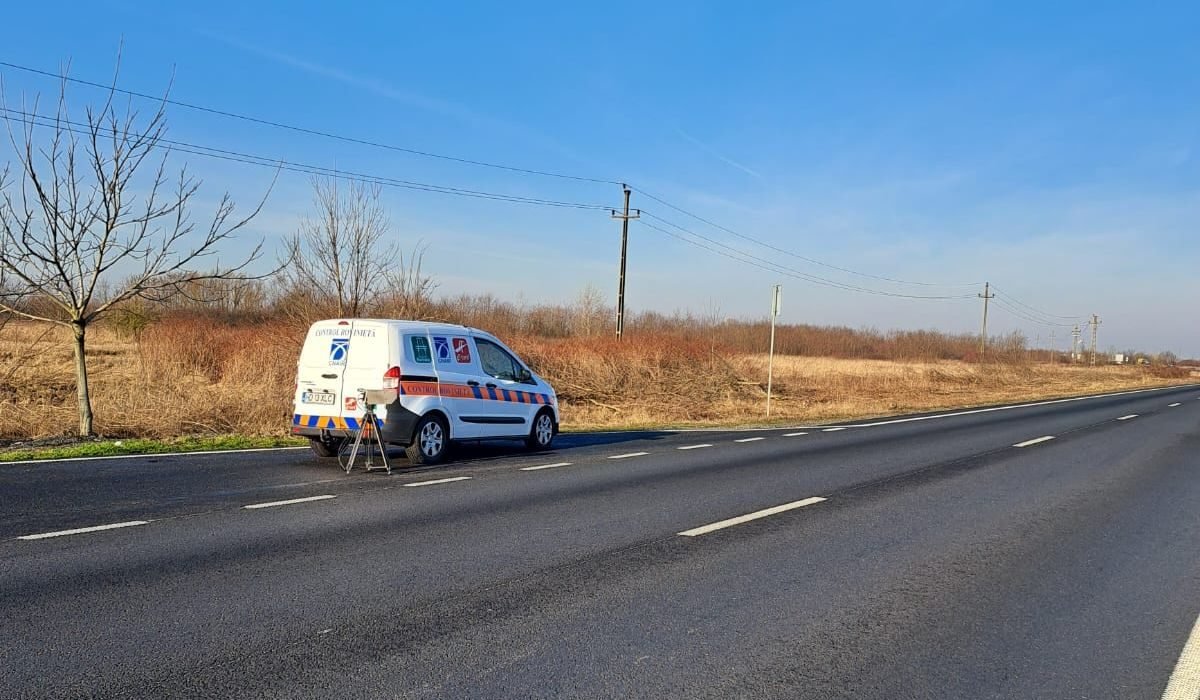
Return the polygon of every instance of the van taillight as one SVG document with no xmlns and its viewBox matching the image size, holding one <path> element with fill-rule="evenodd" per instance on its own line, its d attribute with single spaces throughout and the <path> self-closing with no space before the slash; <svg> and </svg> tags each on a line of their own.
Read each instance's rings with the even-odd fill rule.
<svg viewBox="0 0 1200 700">
<path fill-rule="evenodd" d="M 400 387 L 401 370 L 398 366 L 393 366 L 383 375 L 383 388 L 388 389 L 395 389 Z"/>
</svg>

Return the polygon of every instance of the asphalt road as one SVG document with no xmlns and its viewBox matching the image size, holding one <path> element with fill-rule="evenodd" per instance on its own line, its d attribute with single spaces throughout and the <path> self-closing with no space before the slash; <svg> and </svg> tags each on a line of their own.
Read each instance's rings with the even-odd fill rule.
<svg viewBox="0 0 1200 700">
<path fill-rule="evenodd" d="M 1161 698 L 1173 671 L 1190 692 L 1186 648 L 1200 605 L 1200 386 L 983 411 L 795 429 L 563 436 L 553 452 L 532 455 L 504 445 L 463 449 L 456 463 L 432 469 L 346 475 L 303 450 L 0 466 L 0 697 L 529 698 L 533 697 L 890 698 Z M 124 527 L 73 534 L 59 532 L 108 525 Z"/>
</svg>

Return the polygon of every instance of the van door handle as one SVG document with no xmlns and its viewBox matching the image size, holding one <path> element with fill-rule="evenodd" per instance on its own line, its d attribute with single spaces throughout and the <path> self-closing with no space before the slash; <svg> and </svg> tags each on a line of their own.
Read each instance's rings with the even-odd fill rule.
<svg viewBox="0 0 1200 700">
<path fill-rule="evenodd" d="M 497 388 L 497 384 L 493 383 L 490 382 L 486 384 L 486 387 L 489 388 L 493 389 Z"/>
<path fill-rule="evenodd" d="M 329 374 L 321 374 L 322 378 L 329 379 L 335 379 L 339 376 L 335 373 L 331 373 Z"/>
<path fill-rule="evenodd" d="M 473 387 L 477 387 L 479 386 L 479 382 L 475 380 L 468 380 L 466 384 Z"/>
</svg>

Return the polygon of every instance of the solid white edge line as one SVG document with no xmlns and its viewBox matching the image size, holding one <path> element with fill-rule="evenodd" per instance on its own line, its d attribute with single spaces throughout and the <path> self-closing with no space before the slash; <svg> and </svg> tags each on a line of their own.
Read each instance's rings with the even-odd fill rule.
<svg viewBox="0 0 1200 700">
<path fill-rule="evenodd" d="M 650 454 L 647 452 L 635 452 L 629 453 L 609 456 L 606 458 L 613 460 L 630 458 L 633 457 L 644 456 Z"/>
<path fill-rule="evenodd" d="M 682 446 L 675 448 L 678 450 L 689 450 L 705 448 L 710 448 L 714 445 L 705 443 L 706 444 L 698 444 L 694 445 Z"/>
<path fill-rule="evenodd" d="M 1172 403 L 1167 406 L 1169 407 L 1177 407 L 1182 405 L 1181 403 L 1177 402 L 1176 403 Z"/>
<path fill-rule="evenodd" d="M 748 438 L 737 439 L 733 442 L 740 443 L 745 443 L 764 440 L 766 439 L 763 437 L 752 437 Z"/>
<path fill-rule="evenodd" d="M 747 522 L 825 501 L 824 497 L 812 497 L 809 498 L 769 508 L 702 526 L 677 533 L 679 536 L 694 537 Z"/>
<path fill-rule="evenodd" d="M 317 496 L 305 497 L 276 501 L 252 504 L 243 506 L 244 509 L 257 509 L 281 506 L 332 499 L 336 497 L 336 495 L 326 494 Z"/>
<path fill-rule="evenodd" d="M 786 437 L 792 437 L 803 436 L 809 434 L 806 432 L 795 432 L 791 433 L 787 433 L 782 436 Z"/>
<path fill-rule="evenodd" d="M 1045 436 L 1041 437 L 1014 444 L 1013 447 L 1020 448 L 1026 447 L 1045 442 L 1055 439 L 1055 436 Z"/>
<path fill-rule="evenodd" d="M 1183 649 L 1162 696 L 1162 700 L 1197 700 L 1200 696 L 1200 618 L 1198 618 Z"/>
<path fill-rule="evenodd" d="M 831 427 L 822 429 L 822 432 L 835 432 L 844 430 L 847 428 L 838 426 L 839 427 Z"/>
<path fill-rule="evenodd" d="M 405 487 L 415 487 L 433 485 L 469 480 L 473 477 L 465 476 L 460 476 L 458 477 L 454 477 L 416 482 L 408 483 L 404 484 Z"/>
<path fill-rule="evenodd" d="M 573 465 L 569 462 L 562 462 L 558 463 L 534 466 L 520 468 L 521 471 L 535 471 L 563 467 Z"/>
<path fill-rule="evenodd" d="M 292 446 L 290 447 L 256 448 L 221 450 L 208 450 L 200 451 L 147 453 L 47 459 L 0 461 L 0 467 L 11 465 L 48 464 L 52 463 L 149 458 L 224 455 L 244 453 L 255 453 L 281 451 L 308 450 L 309 446 Z"/>
<path fill-rule="evenodd" d="M 30 541 L 71 535 L 88 533 L 144 525 L 152 522 L 147 520 L 137 520 L 103 525 L 79 528 L 20 536 L 15 539 Z"/>
<path fill-rule="evenodd" d="M 1116 420 L 1120 421 L 1124 421 L 1132 419 L 1138 417 L 1138 414 L 1131 414 L 1120 417 L 1119 416 Z"/>
</svg>

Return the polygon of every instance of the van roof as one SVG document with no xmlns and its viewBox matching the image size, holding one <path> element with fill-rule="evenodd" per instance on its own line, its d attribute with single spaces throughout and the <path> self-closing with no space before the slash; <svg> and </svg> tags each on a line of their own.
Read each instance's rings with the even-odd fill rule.
<svg viewBox="0 0 1200 700">
<path fill-rule="evenodd" d="M 328 324 L 338 324 L 343 322 L 366 323 L 380 324 L 397 327 L 402 331 L 414 330 L 449 333 L 461 333 L 465 331 L 471 331 L 491 336 L 492 334 L 482 330 L 463 325 L 411 320 L 363 318 L 345 318 L 341 319 L 327 319 L 315 322 L 313 326 Z"/>
</svg>

